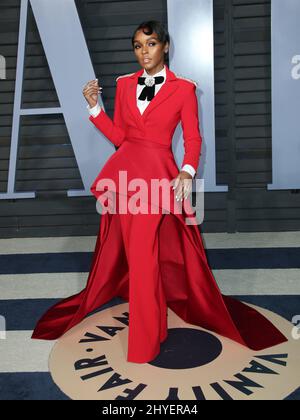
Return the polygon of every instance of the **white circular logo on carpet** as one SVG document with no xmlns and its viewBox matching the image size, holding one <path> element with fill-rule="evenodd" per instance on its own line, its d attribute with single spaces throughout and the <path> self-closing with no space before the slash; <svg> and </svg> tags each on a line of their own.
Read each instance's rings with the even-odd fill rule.
<svg viewBox="0 0 300 420">
<path fill-rule="evenodd" d="M 292 338 L 293 324 L 273 312 L 247 303 L 258 310 L 272 322 L 286 337 L 290 337 L 289 341 L 275 347 L 256 352 L 228 339 L 194 325 L 186 323 L 168 308 L 168 337 L 161 345 L 161 353 L 152 361 L 144 364 L 127 362 L 127 349 L 129 306 L 127 302 L 101 311 L 89 316 L 59 339 L 54 346 L 50 355 L 49 367 L 53 380 L 64 393 L 74 400 L 195 400 L 282 400 L 299 387 L 300 369 L 300 341 Z"/>
</svg>

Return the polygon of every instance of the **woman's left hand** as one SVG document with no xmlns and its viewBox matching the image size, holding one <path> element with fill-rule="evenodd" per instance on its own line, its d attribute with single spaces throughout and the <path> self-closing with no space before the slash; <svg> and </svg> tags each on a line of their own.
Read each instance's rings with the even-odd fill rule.
<svg viewBox="0 0 300 420">
<path fill-rule="evenodd" d="M 178 175 L 172 183 L 175 194 L 177 201 L 181 201 L 188 198 L 190 193 L 192 190 L 192 177 L 188 172 L 184 171 L 180 171 Z"/>
</svg>

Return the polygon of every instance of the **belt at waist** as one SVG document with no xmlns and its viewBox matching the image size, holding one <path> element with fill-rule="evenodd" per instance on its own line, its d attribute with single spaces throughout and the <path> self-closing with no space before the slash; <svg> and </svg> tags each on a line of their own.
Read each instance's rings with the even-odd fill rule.
<svg viewBox="0 0 300 420">
<path fill-rule="evenodd" d="M 144 147 L 157 148 L 167 149 L 171 150 L 171 144 L 169 145 L 167 145 L 151 141 L 144 138 L 134 137 L 125 137 L 123 141 L 124 142 L 131 142 Z"/>
</svg>

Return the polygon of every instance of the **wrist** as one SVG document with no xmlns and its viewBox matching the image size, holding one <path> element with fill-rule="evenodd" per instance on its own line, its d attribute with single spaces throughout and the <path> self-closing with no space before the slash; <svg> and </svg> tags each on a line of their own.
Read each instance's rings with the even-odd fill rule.
<svg viewBox="0 0 300 420">
<path fill-rule="evenodd" d="M 181 170 L 180 173 L 184 175 L 184 177 L 191 179 L 193 179 L 193 177 L 189 172 L 185 170 Z"/>
<path fill-rule="evenodd" d="M 97 101 L 92 103 L 88 102 L 88 104 L 89 108 L 94 108 L 97 104 L 98 102 Z"/>
<path fill-rule="evenodd" d="M 195 169 L 192 165 L 188 164 L 186 164 L 182 166 L 181 171 L 184 171 L 191 175 L 191 176 L 193 179 L 196 173 L 196 170 Z"/>
<path fill-rule="evenodd" d="M 87 105 L 87 108 L 90 115 L 94 117 L 94 118 L 98 116 L 101 111 L 101 108 L 98 102 L 97 101 L 96 105 L 91 108 L 90 105 Z"/>
</svg>

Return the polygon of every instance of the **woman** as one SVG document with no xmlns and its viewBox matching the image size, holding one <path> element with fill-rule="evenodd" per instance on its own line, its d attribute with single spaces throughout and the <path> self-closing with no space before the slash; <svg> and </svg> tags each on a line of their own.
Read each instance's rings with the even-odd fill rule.
<svg viewBox="0 0 300 420">
<path fill-rule="evenodd" d="M 83 91 L 90 114 L 90 120 L 118 149 L 107 161 L 91 187 L 92 192 L 105 209 L 107 203 L 116 205 L 114 211 L 102 213 L 100 227 L 86 288 L 76 295 L 62 300 L 48 310 L 39 321 L 31 337 L 49 340 L 59 337 L 82 320 L 88 314 L 118 295 L 129 301 L 129 326 L 127 362 L 144 363 L 152 360 L 160 353 L 160 343 L 167 338 L 167 308 L 169 307 L 188 323 L 197 325 L 227 337 L 254 350 L 261 350 L 287 341 L 286 337 L 258 311 L 239 301 L 221 294 L 208 264 L 197 224 L 185 224 L 185 216 L 190 214 L 188 204 L 180 213 L 179 204 L 186 201 L 191 191 L 191 181 L 198 168 L 202 140 L 199 129 L 198 108 L 195 83 L 172 72 L 164 62 L 169 46 L 169 34 L 157 20 L 141 23 L 134 33 L 132 40 L 135 56 L 142 69 L 132 74 L 119 76 L 117 82 L 114 116 L 112 121 L 98 103 L 99 86 L 97 80 L 88 82 Z M 142 179 L 141 185 L 152 188 L 152 181 L 156 179 L 169 181 L 163 195 L 169 198 L 165 201 L 147 191 L 139 196 L 144 212 L 134 212 L 135 192 L 128 188 L 124 190 L 124 174 L 128 183 Z M 185 152 L 181 170 L 176 165 L 172 151 L 172 137 L 178 122 L 182 123 Z M 120 211 L 123 207 L 133 211 Z"/>
</svg>

